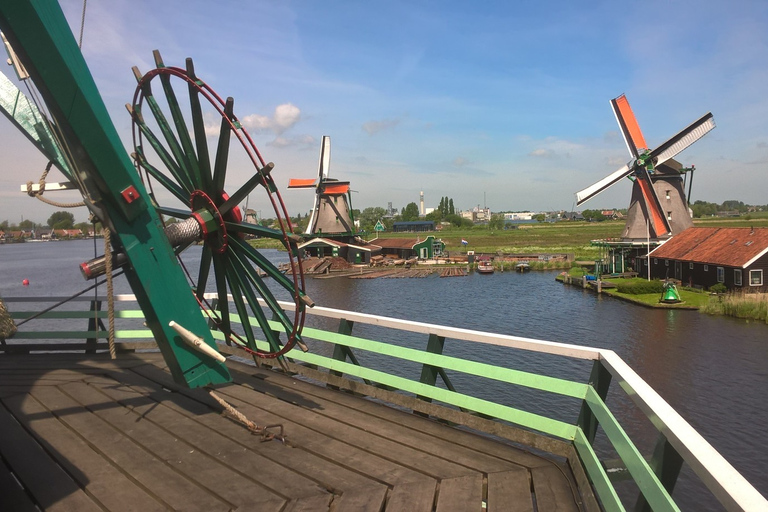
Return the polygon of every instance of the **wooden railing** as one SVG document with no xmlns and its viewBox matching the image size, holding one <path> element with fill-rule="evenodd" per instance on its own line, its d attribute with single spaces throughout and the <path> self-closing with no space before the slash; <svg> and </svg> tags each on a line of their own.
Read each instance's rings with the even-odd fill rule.
<svg viewBox="0 0 768 512">
<path fill-rule="evenodd" d="M 584 473 L 590 482 L 578 482 L 594 489 L 604 509 L 625 510 L 604 462 L 593 448 L 599 426 L 626 470 L 641 492 L 635 509 L 678 510 L 672 495 L 682 465 L 686 463 L 727 510 L 768 510 L 768 501 L 613 351 L 423 323 L 319 307 L 307 311 L 310 319 L 339 322 L 335 332 L 306 326 L 302 335 L 311 352 L 291 351 L 284 364 L 290 371 L 343 388 L 384 400 L 410 409 L 498 435 L 566 457 L 577 478 Z M 93 299 L 80 298 L 91 303 L 89 311 L 50 311 L 39 318 L 56 320 L 56 329 L 35 329 L 36 320 L 22 325 L 15 336 L 0 346 L 2 352 L 28 352 L 52 350 L 83 350 L 92 352 L 106 349 L 106 332 L 98 325 L 107 315 Z M 523 352 L 548 354 L 569 360 L 580 360 L 593 367 L 587 383 L 444 355 L 443 350 L 448 343 L 472 343 L 476 352 L 484 346 L 501 347 L 510 362 Z M 570 421 L 555 418 L 557 410 L 544 414 L 459 392 L 448 374 L 536 390 L 574 401 L 581 412 Z M 649 460 L 643 456 L 607 406 L 606 399 L 612 381 L 644 413 L 658 432 L 658 442 Z M 144 319 L 140 311 L 118 308 L 115 315 L 121 324 L 116 333 L 118 351 L 152 348 L 152 331 L 136 323 Z M 352 335 L 354 330 L 396 333 L 396 338 L 424 336 L 424 350 Z M 8 298 L 4 299 L 17 323 L 32 315 L 25 303 L 55 303 L 59 298 Z M 412 376 L 369 366 L 370 361 L 379 364 L 386 359 L 391 367 L 419 368 Z M 225 344 L 223 335 L 214 329 L 213 334 L 222 353 L 244 355 L 237 347 Z M 115 297 L 121 307 L 134 300 L 133 296 L 123 295 Z M 78 323 L 88 318 L 87 330 L 76 330 Z M 260 341 L 260 348 L 267 349 L 266 341 Z M 391 333 L 379 339 L 395 339 Z M 291 310 L 292 304 L 284 303 L 283 307 Z"/>
</svg>

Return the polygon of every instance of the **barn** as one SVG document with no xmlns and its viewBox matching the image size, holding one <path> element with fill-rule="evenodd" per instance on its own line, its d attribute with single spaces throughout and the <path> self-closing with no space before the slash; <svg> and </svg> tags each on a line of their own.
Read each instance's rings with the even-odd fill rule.
<svg viewBox="0 0 768 512">
<path fill-rule="evenodd" d="M 683 285 L 707 288 L 721 282 L 730 290 L 743 290 L 747 292 L 764 291 L 766 286 L 765 278 L 768 271 L 768 228 L 737 228 L 691 227 L 675 235 L 651 252 L 649 256 L 651 276 L 658 279 L 674 278 L 680 281 Z"/>
</svg>

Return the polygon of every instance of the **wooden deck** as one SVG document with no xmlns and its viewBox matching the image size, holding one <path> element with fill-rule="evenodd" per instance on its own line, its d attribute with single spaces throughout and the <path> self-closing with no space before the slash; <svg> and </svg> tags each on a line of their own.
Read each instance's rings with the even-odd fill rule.
<svg viewBox="0 0 768 512">
<path fill-rule="evenodd" d="M 556 457 L 547 457 L 342 392 L 338 392 L 278 373 L 228 361 L 235 383 L 216 392 L 258 425 L 283 424 L 287 440 L 284 444 L 277 440 L 263 442 L 239 423 L 221 414 L 222 408 L 203 390 L 188 390 L 174 385 L 159 354 L 126 354 L 114 361 L 102 355 L 0 355 L 0 510 L 139 510 L 150 510 L 365 511 L 482 511 L 513 510 L 530 511 L 581 510 L 579 493 L 566 463 Z"/>
</svg>

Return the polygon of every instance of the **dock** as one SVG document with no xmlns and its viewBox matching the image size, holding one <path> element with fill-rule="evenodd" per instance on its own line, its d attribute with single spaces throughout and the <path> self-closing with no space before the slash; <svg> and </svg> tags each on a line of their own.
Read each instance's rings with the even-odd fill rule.
<svg viewBox="0 0 768 512">
<path fill-rule="evenodd" d="M 585 510 L 567 464 L 562 459 L 533 452 L 349 394 L 322 387 L 279 372 L 227 361 L 235 382 L 216 390 L 217 394 L 258 425 L 281 425 L 285 442 L 280 440 L 278 426 L 268 430 L 279 437 L 266 441 L 227 414 L 205 389 L 190 390 L 174 384 L 159 353 L 134 353 L 111 360 L 108 355 L 64 354 L 9 355 L 0 356 L 0 455 L 0 510 L 149 510 L 368 511 L 455 511 L 508 510 L 513 502 L 521 510 L 562 510 Z"/>
</svg>

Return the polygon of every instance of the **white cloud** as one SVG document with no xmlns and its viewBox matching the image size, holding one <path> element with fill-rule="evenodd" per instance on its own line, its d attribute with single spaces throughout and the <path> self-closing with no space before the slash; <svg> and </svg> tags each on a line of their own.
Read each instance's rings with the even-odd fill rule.
<svg viewBox="0 0 768 512">
<path fill-rule="evenodd" d="M 257 131 L 271 131 L 279 136 L 291 128 L 301 120 L 301 109 L 290 103 L 285 103 L 277 106 L 271 117 L 264 116 L 257 114 L 251 114 L 241 119 L 241 122 L 246 129 Z"/>
</svg>

